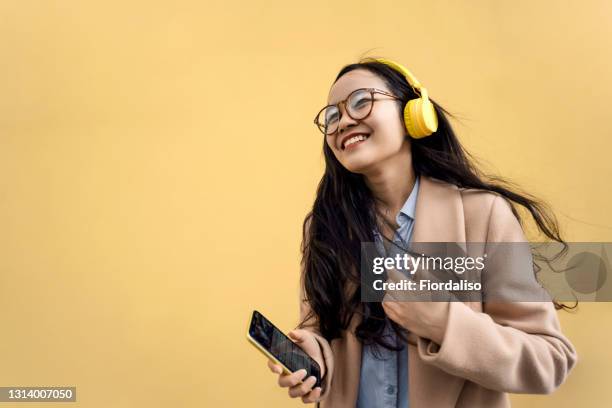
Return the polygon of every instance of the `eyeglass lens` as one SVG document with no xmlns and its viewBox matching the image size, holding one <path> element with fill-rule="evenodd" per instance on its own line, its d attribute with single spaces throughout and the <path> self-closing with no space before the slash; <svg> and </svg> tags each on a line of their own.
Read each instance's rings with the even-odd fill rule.
<svg viewBox="0 0 612 408">
<path fill-rule="evenodd" d="M 355 120 L 359 120 L 365 118 L 371 111 L 373 101 L 371 92 L 367 90 L 359 90 L 352 93 L 349 97 L 346 103 L 346 109 L 349 116 Z M 326 134 L 333 134 L 338 128 L 340 117 L 340 112 L 338 106 L 333 106 L 329 106 L 320 113 L 318 118 L 318 122 L 322 127 Z"/>
</svg>

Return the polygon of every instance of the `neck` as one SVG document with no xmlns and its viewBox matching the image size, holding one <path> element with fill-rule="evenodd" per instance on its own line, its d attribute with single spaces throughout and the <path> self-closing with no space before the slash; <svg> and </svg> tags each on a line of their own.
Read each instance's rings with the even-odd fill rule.
<svg viewBox="0 0 612 408">
<path fill-rule="evenodd" d="M 409 196 L 415 184 L 416 178 L 412 165 L 412 158 L 409 144 L 405 143 L 401 151 L 397 154 L 382 162 L 366 174 L 364 174 L 366 184 L 371 190 L 383 213 L 387 215 L 387 219 L 394 220 L 396 216 Z"/>
</svg>

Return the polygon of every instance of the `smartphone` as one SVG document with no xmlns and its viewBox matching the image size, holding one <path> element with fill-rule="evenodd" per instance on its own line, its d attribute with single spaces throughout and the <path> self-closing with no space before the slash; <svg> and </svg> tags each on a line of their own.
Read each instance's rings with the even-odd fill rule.
<svg viewBox="0 0 612 408">
<path fill-rule="evenodd" d="M 320 367 L 318 363 L 314 360 L 287 336 L 283 333 L 266 318 L 262 314 L 255 310 L 252 314 L 247 335 L 247 339 L 266 356 L 276 363 L 282 365 L 284 372 L 289 374 L 301 369 L 306 369 L 307 374 L 304 378 L 312 376 L 316 377 L 316 382 L 313 388 L 321 385 Z"/>
</svg>

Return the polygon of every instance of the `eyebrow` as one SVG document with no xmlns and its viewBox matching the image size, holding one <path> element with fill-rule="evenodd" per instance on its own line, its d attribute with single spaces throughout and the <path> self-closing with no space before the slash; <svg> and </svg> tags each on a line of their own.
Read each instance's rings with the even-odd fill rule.
<svg viewBox="0 0 612 408">
<path fill-rule="evenodd" d="M 347 94 L 345 98 L 340 99 L 340 101 L 343 100 L 344 100 L 353 92 L 358 89 L 363 89 L 361 88 L 356 88 L 354 89 Z M 335 103 L 328 102 L 328 105 L 327 106 L 331 105 L 335 105 L 339 103 L 339 101 L 336 101 Z"/>
<path fill-rule="evenodd" d="M 340 100 L 344 100 L 345 99 L 353 92 L 358 89 L 366 88 L 368 87 L 357 87 L 348 92 L 345 98 L 340 99 Z M 327 106 L 331 105 L 335 105 L 340 101 L 336 101 L 335 103 L 328 102 L 327 105 Z"/>
<path fill-rule="evenodd" d="M 341 99 L 342 100 L 346 99 L 351 93 L 359 89 L 378 89 L 387 92 L 391 93 L 391 91 L 386 90 L 382 87 L 374 86 L 360 86 L 350 91 L 345 98 Z M 340 101 L 333 103 L 328 102 L 326 106 L 335 105 Z"/>
<path fill-rule="evenodd" d="M 327 106 L 334 105 L 336 105 L 338 102 L 333 103 L 329 102 L 327 102 Z"/>
</svg>

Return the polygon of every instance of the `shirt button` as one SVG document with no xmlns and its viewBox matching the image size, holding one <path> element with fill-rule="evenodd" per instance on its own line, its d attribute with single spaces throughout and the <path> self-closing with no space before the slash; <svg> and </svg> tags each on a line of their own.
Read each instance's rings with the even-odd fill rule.
<svg viewBox="0 0 612 408">
<path fill-rule="evenodd" d="M 389 385 L 386 390 L 387 394 L 391 395 L 392 394 L 393 394 L 395 390 L 394 386 Z"/>
</svg>

